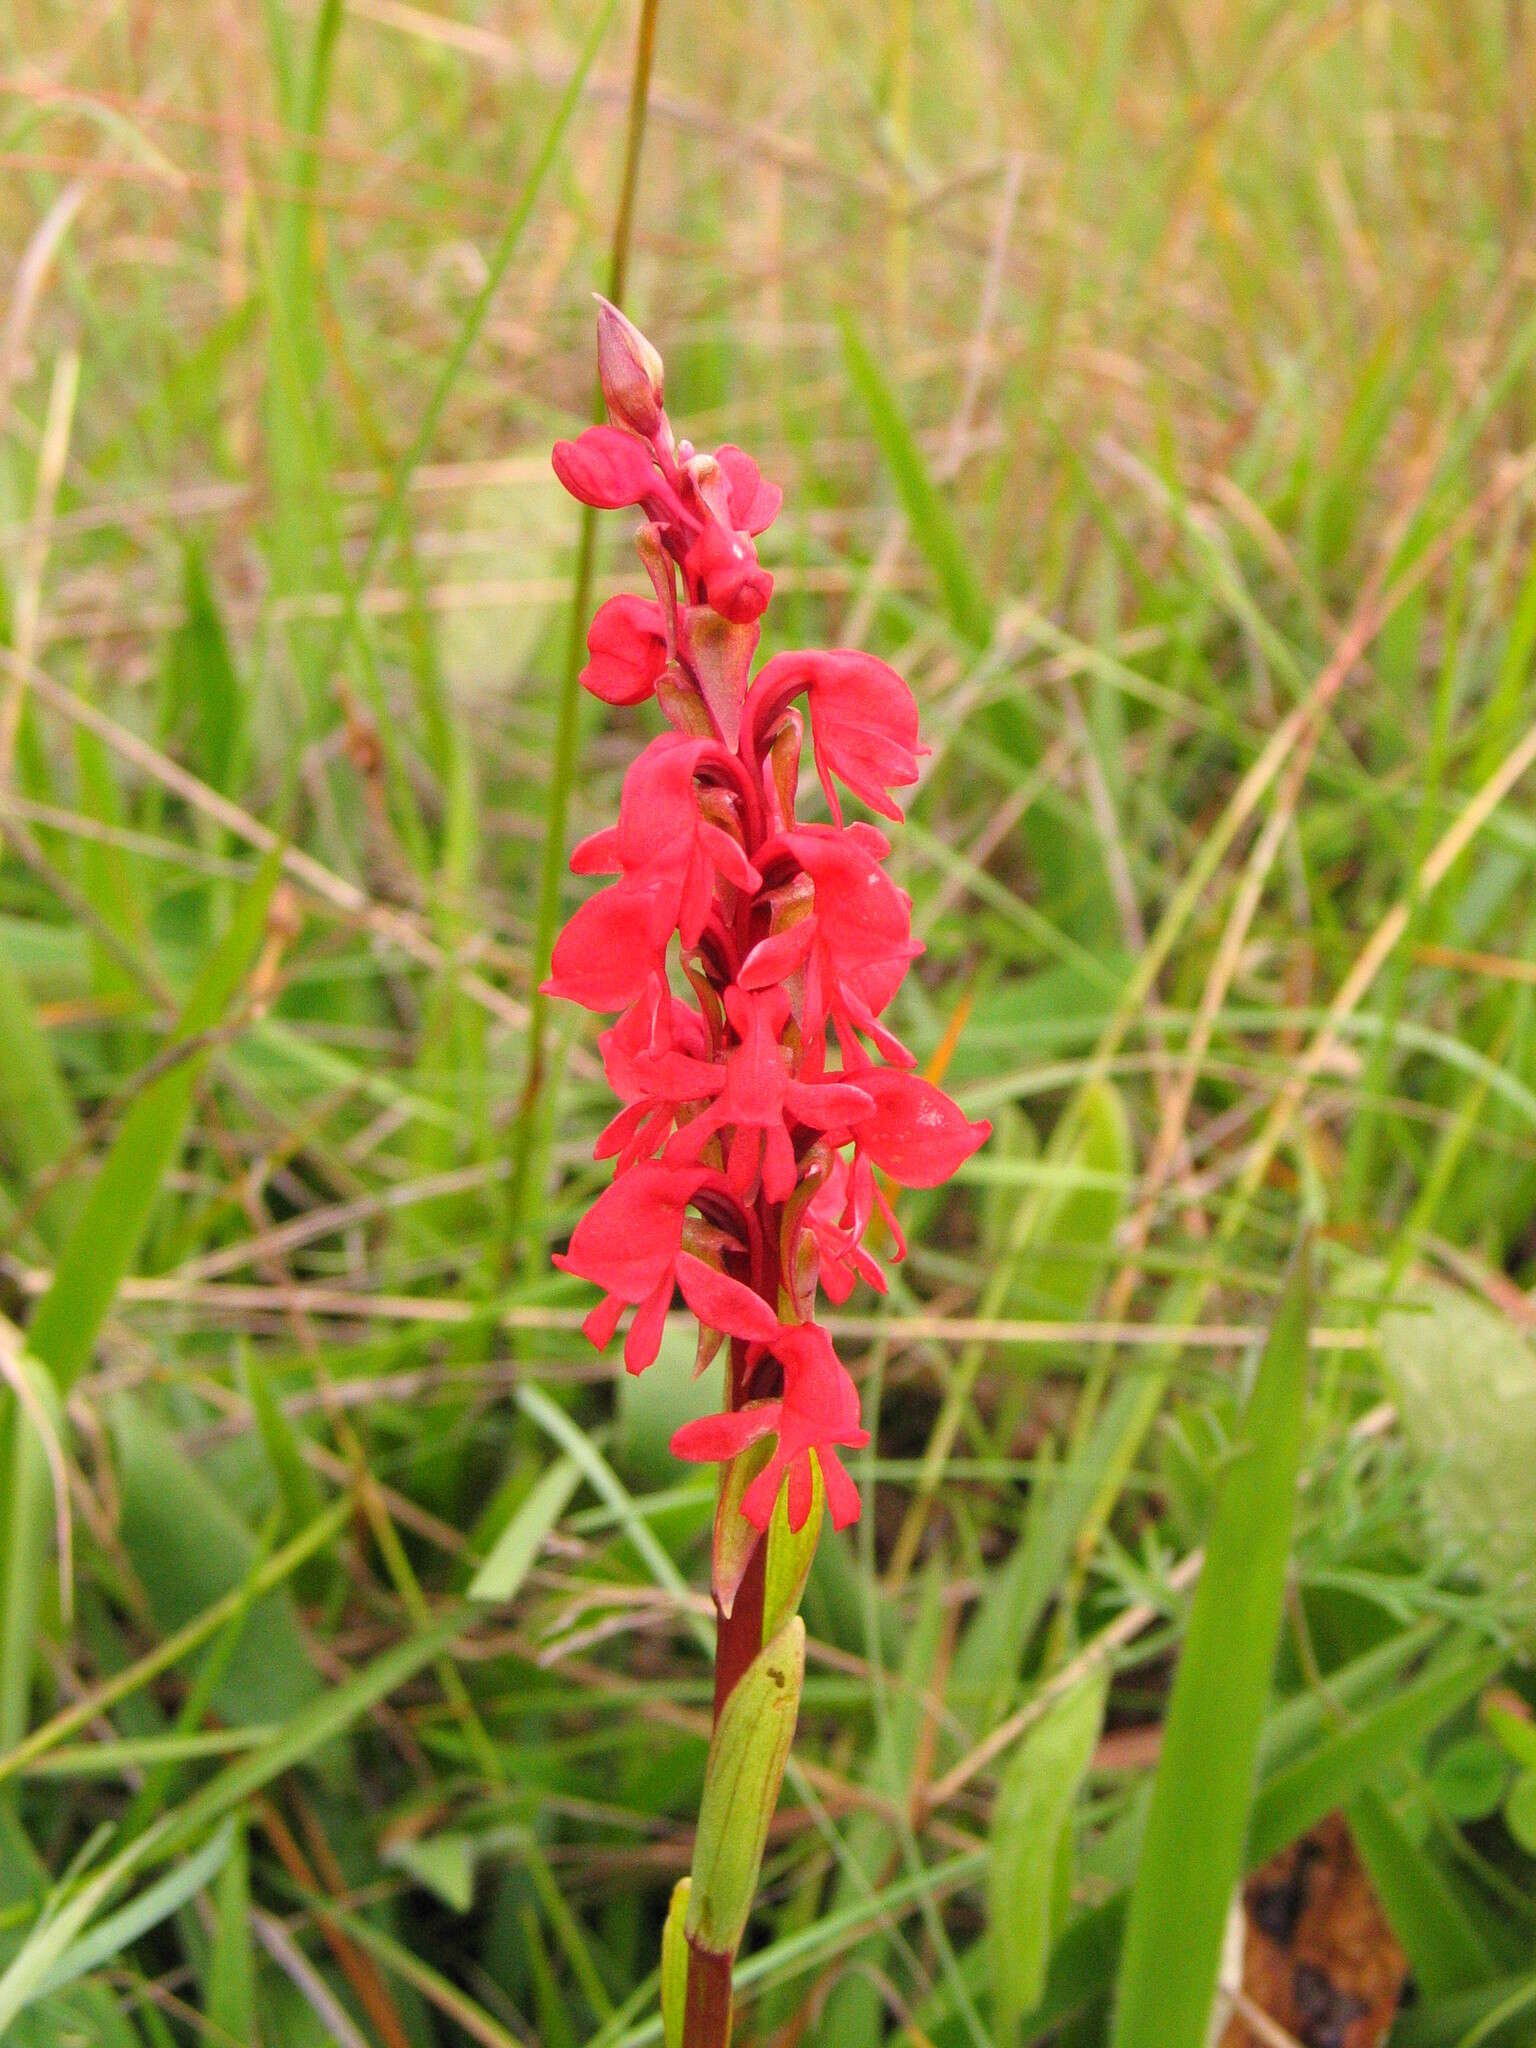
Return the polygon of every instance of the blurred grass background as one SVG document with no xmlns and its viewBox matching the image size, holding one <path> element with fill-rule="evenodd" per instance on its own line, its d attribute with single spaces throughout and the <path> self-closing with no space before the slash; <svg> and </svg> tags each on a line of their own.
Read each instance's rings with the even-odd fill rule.
<svg viewBox="0 0 1536 2048">
<path fill-rule="evenodd" d="M 843 1344 L 876 1422 L 862 1526 L 818 1558 L 800 1770 L 771 1843 L 742 2041 L 1101 2041 L 1190 1585 L 1300 1219 L 1318 1230 L 1300 1506 L 1249 1855 L 1344 1804 L 1422 1995 L 1393 2041 L 1515 2040 L 1536 1988 L 1536 1787 L 1525 1703 L 1536 1499 L 1536 933 L 1533 176 L 1536 27 L 1523 0 L 1281 0 L 723 8 L 663 0 L 625 306 L 665 353 L 671 413 L 695 441 L 740 440 L 788 494 L 770 545 L 773 646 L 858 640 L 910 676 L 936 753 L 894 857 L 927 946 L 897 1024 L 998 1137 L 947 1192 L 902 1198 L 913 1251 L 886 1304 L 852 1303 Z M 526 1243 L 507 1198 L 577 522 L 548 470 L 548 444 L 586 417 L 623 150 L 634 10 L 362 0 L 16 0 L 0 37 L 0 1163 L 6 1381 L 0 1706 L 0 2036 L 25 2045 L 655 2041 L 650 1972 L 703 1772 L 706 1482 L 665 1455 L 692 1388 L 681 1339 L 638 1385 L 581 1345 L 582 1298 L 546 1264 L 599 1183 L 589 1145 L 606 1114 L 590 1019 L 554 1017 Z M 586 703 L 568 836 L 607 821 L 639 728 Z M 602 524 L 597 591 L 639 587 L 622 517 Z"/>
</svg>

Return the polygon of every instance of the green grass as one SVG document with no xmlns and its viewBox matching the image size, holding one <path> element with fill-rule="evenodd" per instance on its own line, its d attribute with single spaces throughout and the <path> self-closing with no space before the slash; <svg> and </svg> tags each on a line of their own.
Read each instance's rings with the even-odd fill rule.
<svg viewBox="0 0 1536 2048">
<path fill-rule="evenodd" d="M 955 2048 L 1201 2041 L 1231 1886 L 1329 1811 L 1344 1809 L 1421 1989 L 1392 2035 L 1405 2048 L 1527 2040 L 1536 1982 L 1536 1882 L 1527 1781 L 1480 1702 L 1494 1685 L 1536 1707 L 1536 682 L 1536 335 L 1527 280 L 1536 38 L 1521 8 L 1075 0 L 1057 9 L 662 5 L 625 300 L 665 353 L 672 414 L 697 442 L 741 441 L 786 488 L 770 649 L 856 637 L 910 676 L 935 753 L 894 858 L 926 945 L 896 1023 L 925 1060 L 956 1035 L 947 1081 L 998 1135 L 952 1189 L 902 1197 L 912 1255 L 841 1340 L 874 1425 L 859 1530 L 823 1538 L 808 1590 L 805 1701 L 739 1975 L 738 2041 Z M 591 296 L 614 268 L 637 7 L 192 0 L 128 7 L 21 0 L 0 26 L 0 934 L 0 2035 L 20 2048 L 655 2043 L 660 1932 L 700 1802 L 708 1721 L 707 1482 L 665 1453 L 694 1389 L 683 1331 L 638 1384 L 582 1344 L 583 1293 L 546 1264 L 605 1175 L 589 1159 L 607 1107 L 589 1019 L 532 1005 L 561 844 L 608 820 L 637 729 L 568 692 L 581 531 L 546 456 L 591 410 Z M 592 595 L 638 585 L 623 518 L 600 520 Z M 51 1449 L 68 1464 L 71 1585 L 60 1588 Z M 1309 1341 L 1285 1275 L 1304 1231 L 1314 1271 Z M 1094 1744 L 1102 1729 L 1165 1728 L 1157 1757 Z M 1469 1817 L 1452 1763 L 1473 1753 L 1491 1790 Z"/>
</svg>

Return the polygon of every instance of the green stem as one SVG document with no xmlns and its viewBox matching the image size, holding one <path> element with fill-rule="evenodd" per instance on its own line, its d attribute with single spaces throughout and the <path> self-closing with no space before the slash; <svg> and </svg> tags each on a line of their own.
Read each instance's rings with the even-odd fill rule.
<svg viewBox="0 0 1536 2048">
<path fill-rule="evenodd" d="M 566 662 L 561 684 L 533 950 L 526 1073 L 518 1107 L 509 1195 L 509 1254 L 516 1261 L 523 1237 L 541 1123 L 539 1112 L 544 1091 L 548 1002 L 540 987 L 549 971 L 559 913 L 570 789 L 574 779 L 579 733 L 579 674 L 584 651 L 596 547 L 596 511 L 584 506 L 581 521 Z M 642 0 L 632 75 L 623 177 L 611 248 L 606 297 L 619 305 L 625 288 L 660 0 Z M 595 416 L 603 416 L 600 393 Z"/>
</svg>

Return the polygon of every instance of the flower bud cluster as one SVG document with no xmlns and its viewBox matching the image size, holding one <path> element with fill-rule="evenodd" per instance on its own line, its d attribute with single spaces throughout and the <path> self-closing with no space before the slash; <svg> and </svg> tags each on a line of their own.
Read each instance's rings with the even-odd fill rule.
<svg viewBox="0 0 1536 2048">
<path fill-rule="evenodd" d="M 642 750 L 625 777 L 617 822 L 576 847 L 572 870 L 616 877 L 580 906 L 555 945 L 547 991 L 617 1018 L 599 1039 L 606 1073 L 621 1106 L 595 1148 L 617 1171 L 555 1264 L 604 1290 L 584 1326 L 593 1343 L 606 1345 L 629 1310 L 624 1359 L 638 1373 L 655 1359 L 675 1289 L 699 1318 L 701 1367 L 731 1338 L 725 1411 L 681 1428 L 672 1447 L 685 1460 L 752 1460 L 740 1512 L 762 1532 L 784 1488 L 789 1527 L 800 1530 L 822 1490 L 836 1526 L 857 1518 L 859 1499 L 837 1453 L 866 1443 L 856 1388 L 815 1315 L 818 1288 L 840 1304 L 861 1278 L 883 1292 L 886 1279 L 865 1241 L 878 1214 L 898 1259 L 905 1249 L 881 1182 L 937 1186 L 989 1135 L 914 1068 L 911 1054 L 881 1020 L 919 947 L 910 936 L 910 899 L 884 872 L 890 843 L 872 824 L 844 821 L 839 784 L 887 819 L 901 820 L 893 792 L 916 782 L 921 754 L 916 706 L 903 679 L 876 657 L 850 650 L 783 652 L 751 672 L 772 583 L 754 544 L 779 513 L 783 495 L 735 445 L 704 453 L 675 438 L 664 408 L 663 365 L 653 346 L 606 301 L 599 311 L 599 371 L 611 421 L 555 446 L 552 463 L 566 489 L 588 506 L 639 509 L 638 549 L 654 595 L 612 597 L 592 620 L 583 685 L 614 706 L 656 701 L 669 729 Z M 799 760 L 807 727 L 832 824 L 801 823 L 796 814 Z"/>
</svg>

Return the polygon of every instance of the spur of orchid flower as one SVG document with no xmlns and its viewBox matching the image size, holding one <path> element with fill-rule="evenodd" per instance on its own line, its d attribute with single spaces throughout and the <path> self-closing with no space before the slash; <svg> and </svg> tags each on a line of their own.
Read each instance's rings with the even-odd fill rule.
<svg viewBox="0 0 1536 2048">
<path fill-rule="evenodd" d="M 636 545 L 653 594 L 611 597 L 591 621 L 582 684 L 610 706 L 655 703 L 667 727 L 631 763 L 615 823 L 575 848 L 572 871 L 614 877 L 578 908 L 555 945 L 547 992 L 617 1018 L 599 1039 L 606 1073 L 621 1106 L 596 1145 L 616 1172 L 554 1264 L 603 1290 L 583 1328 L 597 1346 L 610 1342 L 627 1312 L 624 1363 L 637 1374 L 653 1363 L 676 1291 L 699 1322 L 699 1370 L 729 1341 L 723 1412 L 683 1427 L 672 1440 L 677 1456 L 723 1466 L 712 1563 L 718 1627 L 715 1733 L 691 1881 L 683 1880 L 664 1942 L 663 2009 L 669 2048 L 718 2048 L 729 2038 L 731 1961 L 744 1928 L 762 1847 L 741 1854 L 741 1830 L 767 1832 L 787 1749 L 799 1691 L 804 1629 L 795 1612 L 824 1502 L 838 1528 L 858 1518 L 859 1497 L 838 1452 L 867 1444 L 856 1387 L 815 1316 L 818 1287 L 841 1303 L 860 1279 L 884 1291 L 885 1278 L 865 1239 L 879 1216 L 897 1258 L 905 1250 L 884 1184 L 937 1186 L 990 1135 L 915 1070 L 911 1054 L 881 1020 L 914 957 L 909 898 L 884 871 L 891 843 L 870 823 L 844 820 L 842 790 L 895 823 L 924 753 L 911 691 L 888 664 L 856 649 L 783 651 L 752 672 L 772 580 L 754 545 L 779 513 L 783 495 L 734 444 L 703 452 L 676 437 L 665 410 L 661 357 L 617 308 L 599 300 L 598 363 L 610 420 L 554 447 L 553 466 L 565 489 L 588 506 L 639 513 Z M 830 824 L 797 819 L 799 767 L 807 730 Z"/>
</svg>

